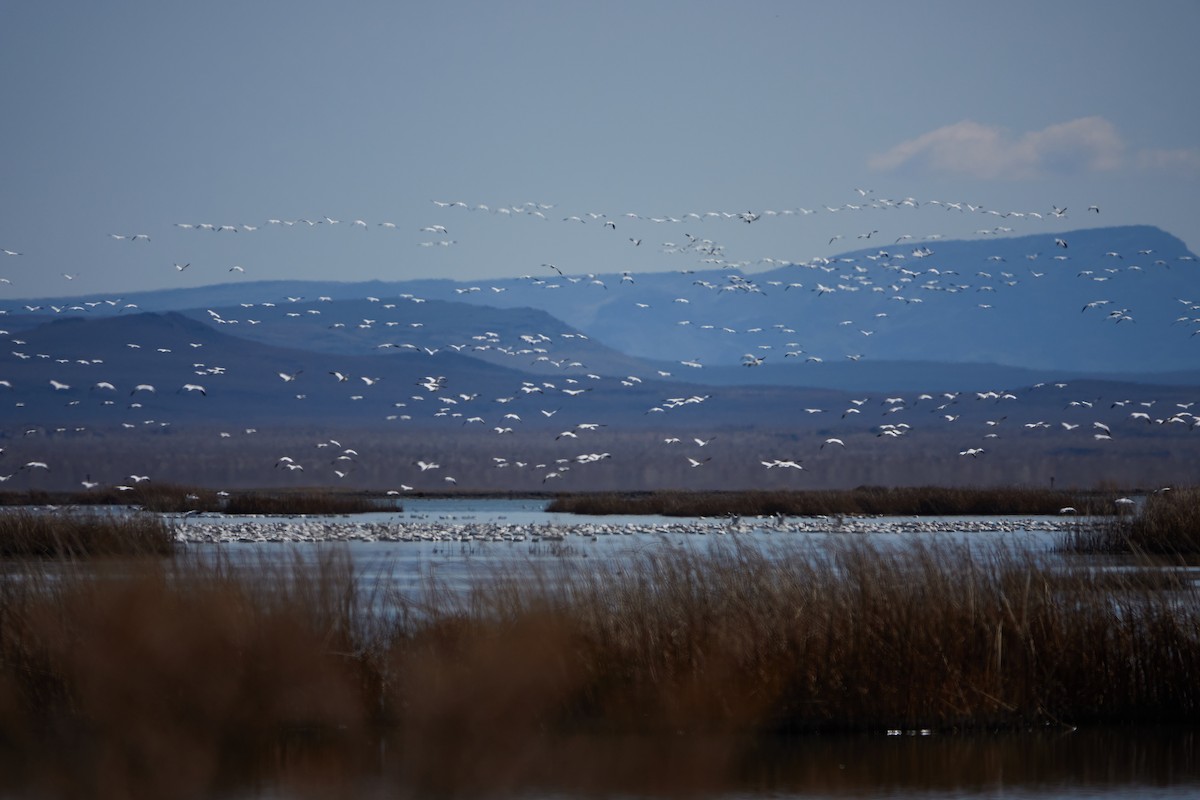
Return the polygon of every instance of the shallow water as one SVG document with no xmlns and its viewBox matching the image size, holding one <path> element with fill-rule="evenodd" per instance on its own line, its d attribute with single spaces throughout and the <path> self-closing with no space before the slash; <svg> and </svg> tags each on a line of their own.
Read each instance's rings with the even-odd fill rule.
<svg viewBox="0 0 1200 800">
<path fill-rule="evenodd" d="M 590 561 L 617 562 L 651 551 L 680 547 L 692 551 L 731 546 L 749 546 L 768 554 L 822 553 L 832 540 L 849 536 L 862 537 L 878 547 L 905 546 L 915 537 L 946 542 L 1004 543 L 1017 548 L 1048 552 L 1056 542 L 1055 529 L 1067 524 L 1058 517 L 881 517 L 862 519 L 840 518 L 698 518 L 633 515 L 592 516 L 545 512 L 546 500 L 504 499 L 405 499 L 405 510 L 353 515 L 287 517 L 200 515 L 179 518 L 179 534 L 193 552 L 223 556 L 252 565 L 296 559 L 309 562 L 334 552 L 347 554 L 363 587 L 370 592 L 381 588 L 414 597 L 435 582 L 440 589 L 462 592 L 500 571 L 511 574 L 548 574 L 563 567 L 585 565 Z"/>
<path fill-rule="evenodd" d="M 352 515 L 332 515 L 321 519 L 370 524 L 378 523 L 402 525 L 438 524 L 494 524 L 537 527 L 568 526 L 637 526 L 658 524 L 719 526 L 730 524 L 730 518 L 670 517 L 658 515 L 582 515 L 546 511 L 547 500 L 512 498 L 414 498 L 402 500 L 403 511 L 383 511 Z M 947 516 L 943 517 L 875 517 L 862 520 L 878 524 L 907 522 L 941 526 L 962 525 L 968 527 L 983 520 L 989 520 L 997 526 L 1026 521 L 1045 527 L 1059 527 L 1069 523 L 1070 519 L 1056 516 L 988 517 Z M 310 517 L 254 515 L 201 515 L 191 519 L 229 524 L 248 522 L 276 522 L 318 518 Z M 814 528 L 833 532 L 854 527 L 856 519 L 848 517 L 793 518 L 789 519 L 796 523 L 804 519 Z M 741 524 L 768 526 L 779 517 L 738 517 Z"/>
</svg>

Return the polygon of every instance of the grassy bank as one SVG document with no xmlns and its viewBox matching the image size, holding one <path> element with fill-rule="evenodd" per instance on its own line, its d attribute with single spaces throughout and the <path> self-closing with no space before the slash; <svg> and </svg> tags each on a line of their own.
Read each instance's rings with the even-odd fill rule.
<svg viewBox="0 0 1200 800">
<path fill-rule="evenodd" d="M 670 516 L 781 515 L 792 516 L 848 515 L 929 515 L 1052 515 L 1068 506 L 1085 513 L 1104 502 L 1092 493 L 1036 488 L 861 487 L 848 490 L 694 492 L 670 491 L 642 493 L 595 493 L 562 495 L 553 500 L 548 511 L 583 514 L 657 514 Z"/>
<path fill-rule="evenodd" d="M 936 731 L 1200 721 L 1200 596 L 1173 573 L 1064 567 L 1004 548 L 917 544 L 880 550 L 847 538 L 821 555 L 799 551 L 766 553 L 733 543 L 704 553 L 664 545 L 620 564 L 569 561 L 485 575 L 471 595 L 454 595 L 432 580 L 417 599 L 364 588 L 337 551 L 314 564 L 205 562 L 186 556 L 112 570 L 75 568 L 0 576 L 0 772 L 24 787 L 77 796 L 163 796 L 214 791 L 225 781 L 279 778 L 296 752 L 309 751 L 330 775 L 365 769 L 402 783 L 416 793 L 502 789 L 527 782 L 571 782 L 594 738 L 655 737 L 696 742 L 733 735 L 752 740 L 781 733 L 931 729 Z M 725 753 L 707 760 L 711 769 L 731 758 Z"/>
</svg>

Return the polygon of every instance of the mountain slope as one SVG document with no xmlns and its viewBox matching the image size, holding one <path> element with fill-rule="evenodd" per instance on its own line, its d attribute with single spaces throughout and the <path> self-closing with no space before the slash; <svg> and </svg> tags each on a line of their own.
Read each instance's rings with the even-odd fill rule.
<svg viewBox="0 0 1200 800">
<path fill-rule="evenodd" d="M 1072 375 L 1139 376 L 1157 372 L 1195 374 L 1200 312 L 1198 263 L 1178 239 L 1150 226 L 1127 226 L 1042 235 L 962 241 L 906 241 L 753 274 L 731 267 L 697 271 L 571 276 L 545 269 L 543 275 L 475 283 L 428 280 L 388 283 L 266 282 L 153 292 L 120 299 L 4 303 L 10 329 L 17 331 L 51 314 L 50 305 L 84 316 L 129 314 L 121 308 L 193 310 L 196 316 L 241 321 L 231 333 L 264 342 L 343 353 L 364 353 L 383 344 L 409 344 L 418 348 L 470 345 L 473 356 L 502 363 L 511 358 L 495 347 L 547 350 L 544 340 L 532 345 L 521 336 L 551 336 L 555 352 L 529 352 L 531 364 L 519 367 L 554 372 L 544 361 L 578 362 L 608 374 L 640 372 L 648 359 L 677 378 L 687 371 L 680 361 L 733 367 L 754 357 L 772 370 L 744 370 L 746 380 L 813 385 L 815 376 L 843 385 L 860 384 L 852 372 L 819 369 L 837 362 L 852 367 L 882 362 L 990 364 Z M 488 350 L 475 350 L 478 334 L 498 333 Z"/>
</svg>

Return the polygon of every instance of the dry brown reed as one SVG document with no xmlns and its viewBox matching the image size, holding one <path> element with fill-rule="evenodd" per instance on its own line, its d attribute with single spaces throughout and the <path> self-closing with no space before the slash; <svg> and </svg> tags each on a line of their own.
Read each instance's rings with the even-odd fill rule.
<svg viewBox="0 0 1200 800">
<path fill-rule="evenodd" d="M 739 748 L 709 742 L 745 742 L 785 732 L 985 729 L 1173 721 L 1194 724 L 1200 716 L 1200 605 L 1191 583 L 1139 579 L 998 547 L 919 543 L 881 547 L 844 537 L 828 544 L 767 551 L 733 541 L 709 550 L 669 543 L 622 561 L 566 560 L 551 568 L 522 564 L 483 576 L 463 593 L 432 581 L 418 598 L 363 586 L 341 550 L 312 561 L 234 561 L 194 554 L 135 566 L 26 572 L 0 577 L 0 763 L 13 784 L 55 794 L 96 797 L 201 795 L 240 782 L 330 786 L 365 773 L 423 797 L 435 792 L 501 791 L 522 785 L 577 786 L 580 780 L 617 781 L 625 768 L 599 771 L 592 747 L 600 740 L 626 750 L 627 764 L 651 770 L 673 742 L 689 741 L 694 777 L 711 782 L 737 765 Z"/>
<path fill-rule="evenodd" d="M 1200 554 L 1200 487 L 1186 488 L 1161 490 L 1147 496 L 1142 507 L 1129 524 L 1129 542 L 1137 551 L 1161 554 Z"/>
<path fill-rule="evenodd" d="M 159 517 L 149 514 L 110 513 L 99 511 L 22 509 L 0 510 L 0 558 L 23 559 L 33 558 L 68 559 L 169 555 L 174 550 L 174 533 L 170 526 Z"/>
<path fill-rule="evenodd" d="M 0 597 L 0 738 L 7 774 L 42 793 L 84 797 L 181 796 L 215 788 L 224 775 L 243 774 L 289 735 L 311 730 L 336 737 L 340 731 L 361 732 L 366 703 L 355 680 L 359 663 L 346 624 L 357 618 L 352 581 L 341 563 L 327 559 L 318 571 L 256 564 L 253 576 L 222 562 L 200 566 L 195 562 L 120 563 L 100 570 L 68 568 L 5 580 Z"/>
<path fill-rule="evenodd" d="M 1101 554 L 1145 554 L 1161 556 L 1200 556 L 1200 487 L 1185 487 L 1157 491 L 1146 496 L 1140 503 L 1126 506 L 1108 506 L 1109 514 L 1099 518 L 1082 521 L 1080 525 L 1063 536 L 1059 548 L 1066 552 Z"/>
<path fill-rule="evenodd" d="M 1063 507 L 1072 506 L 1083 512 L 1098 504 L 1093 494 L 1074 491 L 1034 488 L 883 487 L 864 486 L 847 490 L 694 492 L 686 491 L 666 491 L 642 493 L 587 493 L 558 496 L 549 506 L 550 511 L 583 514 L 659 514 L 669 516 L 748 516 L 893 515 L 897 516 L 1024 515 L 1056 514 Z"/>
</svg>

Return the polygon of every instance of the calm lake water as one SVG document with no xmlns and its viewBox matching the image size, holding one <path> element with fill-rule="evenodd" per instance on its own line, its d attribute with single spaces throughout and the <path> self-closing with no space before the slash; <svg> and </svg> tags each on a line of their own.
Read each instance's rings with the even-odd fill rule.
<svg viewBox="0 0 1200 800">
<path fill-rule="evenodd" d="M 757 743 L 697 740 L 689 737 L 589 742 L 584 750 L 550 754 L 539 789 L 485 786 L 461 796 L 562 800 L 589 797 L 651 798 L 684 796 L 736 800 L 778 798 L 890 798 L 894 800 L 1105 798 L 1200 798 L 1200 739 L 1194 729 L 1120 729 L 1114 730 L 1047 729 L 989 735 L 950 736 L 903 730 L 895 735 L 824 737 Z M 224 554 L 252 565 L 275 559 L 313 559 L 334 549 L 349 555 L 365 588 L 384 588 L 417 594 L 434 577 L 442 585 L 464 591 L 498 567 L 514 570 L 626 557 L 649 548 L 712 547 L 735 538 L 719 534 L 720 521 L 638 517 L 587 517 L 545 513 L 543 500 L 403 499 L 405 510 L 305 522 L 393 526 L 397 529 L 444 530 L 457 527 L 516 526 L 528 533 L 523 541 L 355 541 L 332 543 L 239 542 L 219 545 L 191 545 L 197 553 Z M 881 546 L 904 543 L 911 534 L 955 541 L 1005 542 L 1015 547 L 1049 551 L 1059 534 L 1012 520 L 996 518 L 993 532 L 970 530 L 979 520 L 940 518 L 933 533 L 855 532 Z M 385 741 L 371 766 L 338 790 L 359 797 L 424 796 L 425 790 L 413 791 L 407 768 L 393 763 Z M 743 532 L 738 540 L 768 548 L 777 545 L 820 548 L 832 536 L 846 536 L 845 528 L 832 518 L 803 533 Z M 586 525 L 631 526 L 642 531 L 660 525 L 695 526 L 704 533 L 578 534 Z M 180 524 L 232 526 L 300 523 L 294 519 L 258 517 L 219 518 L 193 517 Z M 237 792 L 230 796 L 283 798 L 307 796 L 267 782 L 248 794 Z M 302 749 L 275 757 L 302 763 L 308 756 Z M 565 528 L 574 532 L 560 540 L 553 535 Z M 912 520 L 877 520 L 883 526 Z M 1062 520 L 1043 519 L 1048 527 Z"/>
<path fill-rule="evenodd" d="M 587 563 L 585 559 L 611 561 L 662 548 L 708 549 L 736 542 L 757 547 L 766 552 L 795 552 L 797 548 L 822 549 L 832 537 L 861 536 L 880 547 L 903 546 L 915 536 L 950 542 L 1002 543 L 1044 552 L 1055 546 L 1057 534 L 1042 527 L 1065 524 L 1061 517 L 991 518 L 982 522 L 979 517 L 875 518 L 861 522 L 831 518 L 788 522 L 782 528 L 800 527 L 804 530 L 781 532 L 779 520 L 746 518 L 738 520 L 736 534 L 726 519 L 625 515 L 592 516 L 545 512 L 545 500 L 515 499 L 403 499 L 404 510 L 330 517 L 202 516 L 180 520 L 185 533 L 242 529 L 319 528 L 324 525 L 340 528 L 385 528 L 396 534 L 417 532 L 441 538 L 410 541 L 231 541 L 218 545 L 192 544 L 197 553 L 212 552 L 250 561 L 299 558 L 314 559 L 333 550 L 347 553 L 365 586 L 385 585 L 394 590 L 415 591 L 435 576 L 441 586 L 463 591 L 498 568 L 513 570 Z M 519 535 L 520 539 L 492 540 L 479 534 L 500 529 Z"/>
</svg>

